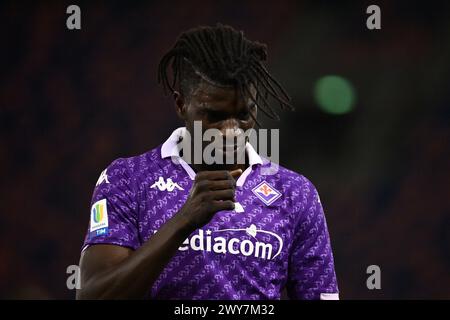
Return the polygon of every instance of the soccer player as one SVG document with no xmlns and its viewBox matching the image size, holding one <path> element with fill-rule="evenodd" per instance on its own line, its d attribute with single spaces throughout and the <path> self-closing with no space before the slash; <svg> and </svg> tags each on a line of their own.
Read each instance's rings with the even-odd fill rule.
<svg viewBox="0 0 450 320">
<path fill-rule="evenodd" d="M 218 129 L 226 139 L 233 132 L 242 132 L 255 127 L 258 110 L 272 118 L 278 118 L 270 100 L 282 109 L 291 108 L 288 95 L 266 69 L 267 45 L 248 40 L 241 31 L 219 24 L 213 27 L 198 27 L 182 33 L 171 50 L 163 57 L 159 65 L 158 78 L 165 90 L 173 95 L 177 114 L 186 126 L 176 129 L 162 145 L 141 155 L 114 160 L 101 174 L 93 194 L 89 227 L 81 254 L 81 288 L 77 292 L 78 299 L 131 299 L 280 299 L 284 288 L 291 299 L 338 299 L 338 290 L 331 247 L 327 226 L 319 196 L 313 184 L 303 176 L 280 166 L 271 175 L 263 170 L 274 164 L 258 154 L 247 141 L 244 146 L 244 161 L 230 163 L 194 161 L 195 151 L 189 154 L 179 147 L 186 137 L 198 138 L 194 123 L 201 123 L 201 135 L 209 129 Z M 218 154 L 235 156 L 240 149 L 238 144 L 226 144 Z M 201 142 L 200 155 L 206 150 L 206 143 Z"/>
</svg>

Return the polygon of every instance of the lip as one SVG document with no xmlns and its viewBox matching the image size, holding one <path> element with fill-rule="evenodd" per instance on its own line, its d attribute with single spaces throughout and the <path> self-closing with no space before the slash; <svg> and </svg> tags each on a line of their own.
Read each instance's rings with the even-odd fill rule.
<svg viewBox="0 0 450 320">
<path fill-rule="evenodd" d="M 219 149 L 217 149 L 218 152 L 223 154 L 224 155 L 229 155 L 233 154 L 233 158 L 241 152 L 245 152 L 245 148 L 244 147 L 240 147 L 236 145 L 231 145 L 233 146 L 224 146 L 223 148 Z"/>
<path fill-rule="evenodd" d="M 244 150 L 245 148 L 245 146 L 234 144 L 232 145 L 224 145 L 222 149 L 223 151 L 223 152 L 227 153 L 232 151 L 237 152 L 239 150 Z"/>
<path fill-rule="evenodd" d="M 223 159 L 227 159 L 228 160 L 222 160 L 224 161 L 228 164 L 236 164 L 234 163 L 240 164 L 245 158 L 245 149 L 243 148 L 238 148 L 237 146 L 233 146 L 230 148 L 225 148 L 216 149 L 216 156 Z M 229 159 L 232 159 L 232 162 L 228 162 L 230 161 Z"/>
</svg>

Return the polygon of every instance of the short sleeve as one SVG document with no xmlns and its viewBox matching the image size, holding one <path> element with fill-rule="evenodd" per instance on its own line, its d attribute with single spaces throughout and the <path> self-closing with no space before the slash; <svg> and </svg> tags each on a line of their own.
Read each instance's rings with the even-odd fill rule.
<svg viewBox="0 0 450 320">
<path fill-rule="evenodd" d="M 112 244 L 120 246 L 128 247 L 134 250 L 138 248 L 139 244 L 138 223 L 138 206 L 135 200 L 135 191 L 133 191 L 132 182 L 131 178 L 127 172 L 126 159 L 117 159 L 101 173 L 94 190 L 91 202 L 89 225 L 83 246 L 83 250 L 89 246 L 95 244 Z"/>
<path fill-rule="evenodd" d="M 316 300 L 335 300 L 339 299 L 337 281 L 335 272 L 334 261 L 327 225 L 322 205 L 317 191 L 313 184 L 305 178 L 306 182 L 302 186 L 300 191 L 303 196 L 304 205 L 297 225 L 290 257 L 289 264 L 288 279 L 286 287 L 289 298 L 293 299 Z"/>
</svg>

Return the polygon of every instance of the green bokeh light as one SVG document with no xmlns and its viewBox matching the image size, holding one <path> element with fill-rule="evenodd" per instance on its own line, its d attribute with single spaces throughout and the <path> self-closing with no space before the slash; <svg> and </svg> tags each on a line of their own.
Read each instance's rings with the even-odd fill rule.
<svg viewBox="0 0 450 320">
<path fill-rule="evenodd" d="M 334 75 L 329 75 L 321 78 L 316 82 L 314 93 L 316 102 L 323 111 L 332 114 L 344 114 L 350 112 L 353 108 L 355 101 L 355 91 L 352 85 L 349 81 L 342 77 Z"/>
</svg>

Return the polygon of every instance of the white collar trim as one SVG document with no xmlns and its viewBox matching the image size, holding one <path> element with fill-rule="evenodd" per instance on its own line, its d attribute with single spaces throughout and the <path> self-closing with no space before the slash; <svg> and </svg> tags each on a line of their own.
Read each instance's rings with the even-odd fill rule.
<svg viewBox="0 0 450 320">
<path fill-rule="evenodd" d="M 176 162 L 180 163 L 189 175 L 192 180 L 195 179 L 195 173 L 191 167 L 181 158 L 179 154 L 178 143 L 187 131 L 186 127 L 180 127 L 173 131 L 169 138 L 164 142 L 161 148 L 161 157 L 163 158 L 172 157 Z M 255 150 L 251 144 L 247 142 L 245 148 L 248 158 L 250 165 L 237 180 L 237 186 L 242 186 L 246 178 L 251 171 L 252 167 L 257 164 L 263 164 L 262 158 L 260 156 Z"/>
</svg>

